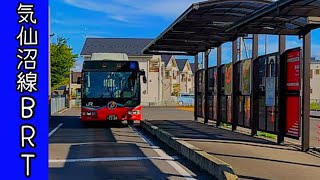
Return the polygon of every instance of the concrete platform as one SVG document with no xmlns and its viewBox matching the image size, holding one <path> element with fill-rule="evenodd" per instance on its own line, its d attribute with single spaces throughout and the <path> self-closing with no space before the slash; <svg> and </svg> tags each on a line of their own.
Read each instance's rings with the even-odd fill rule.
<svg viewBox="0 0 320 180">
<path fill-rule="evenodd" d="M 156 132 L 152 133 L 158 137 L 162 137 L 162 141 L 175 149 L 182 154 L 185 154 L 181 147 L 176 145 L 177 143 L 182 144 L 187 143 L 186 148 L 189 144 L 189 150 L 208 154 L 205 161 L 197 163 L 201 166 L 208 169 L 212 168 L 212 172 L 222 172 L 211 166 L 210 168 L 206 165 L 201 165 L 201 163 L 214 159 L 215 163 L 230 168 L 229 174 L 233 172 L 241 179 L 285 179 L 296 180 L 306 179 L 311 180 L 313 179 L 318 180 L 320 176 L 320 153 L 315 151 L 311 151 L 307 153 L 301 152 L 298 147 L 292 144 L 278 145 L 276 143 L 262 139 L 248 136 L 244 134 L 209 126 L 195 122 L 191 120 L 151 120 L 143 124 L 144 127 L 150 126 Z M 227 177 L 220 173 L 215 175 L 220 179 L 226 179 Z M 190 160 L 195 160 L 195 155 L 188 155 Z M 231 179 L 235 178 L 232 175 Z M 165 137 L 163 134 L 167 134 Z"/>
</svg>

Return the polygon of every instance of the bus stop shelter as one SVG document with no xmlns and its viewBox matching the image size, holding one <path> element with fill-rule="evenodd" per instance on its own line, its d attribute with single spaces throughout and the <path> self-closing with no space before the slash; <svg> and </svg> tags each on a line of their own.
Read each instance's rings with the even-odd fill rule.
<svg viewBox="0 0 320 180">
<path fill-rule="evenodd" d="M 300 74 L 302 79 L 300 83 L 301 104 L 300 108 L 302 127 L 302 151 L 309 150 L 310 107 L 310 74 L 309 70 L 310 66 L 311 47 L 310 33 L 312 30 L 320 27 L 320 0 L 281 0 L 277 1 L 263 0 L 229 0 L 221 1 L 213 0 L 192 4 L 182 15 L 143 50 L 144 54 L 159 54 L 186 55 L 195 56 L 196 69 L 198 66 L 198 53 L 204 53 L 204 60 L 205 67 L 203 71 L 204 89 L 204 97 L 205 101 L 204 106 L 205 111 L 204 116 L 204 123 L 208 122 L 208 113 L 209 105 L 208 101 L 209 91 L 209 69 L 209 53 L 211 48 L 217 48 L 217 67 L 221 67 L 221 45 L 227 42 L 232 42 L 232 63 L 235 64 L 237 60 L 237 38 L 252 34 L 252 61 L 258 57 L 258 34 L 266 34 L 279 35 L 279 53 L 285 52 L 285 35 L 295 35 L 303 39 L 301 67 Z M 280 143 L 284 140 L 283 123 L 279 123 L 277 127 L 278 131 L 278 142 Z M 253 122 L 252 131 L 252 135 L 255 135 L 257 130 Z M 195 120 L 198 117 L 197 112 L 197 103 L 195 103 Z M 237 125 L 232 122 L 233 130 L 235 130 Z M 234 101 L 234 93 L 231 93 L 231 100 Z M 222 87 L 218 81 L 217 85 L 218 89 Z M 221 105 L 219 102 L 216 107 L 219 109 Z M 197 86 L 198 77 L 195 80 Z M 218 119 L 217 126 L 221 122 Z M 220 79 L 219 72 L 217 79 Z M 196 102 L 198 98 L 196 94 Z"/>
</svg>

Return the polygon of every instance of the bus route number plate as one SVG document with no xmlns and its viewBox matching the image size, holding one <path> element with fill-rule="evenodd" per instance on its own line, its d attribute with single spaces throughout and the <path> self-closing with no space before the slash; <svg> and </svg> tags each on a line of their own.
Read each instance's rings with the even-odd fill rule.
<svg viewBox="0 0 320 180">
<path fill-rule="evenodd" d="M 117 120 L 117 116 L 115 115 L 110 115 L 109 117 L 108 115 L 108 120 L 113 120 L 111 121 L 116 120 Z"/>
</svg>

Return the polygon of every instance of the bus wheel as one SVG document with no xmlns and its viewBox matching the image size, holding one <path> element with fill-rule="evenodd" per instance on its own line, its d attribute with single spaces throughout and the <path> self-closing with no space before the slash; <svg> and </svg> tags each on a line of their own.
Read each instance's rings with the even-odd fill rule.
<svg viewBox="0 0 320 180">
<path fill-rule="evenodd" d="M 134 121 L 132 119 L 131 121 L 127 121 L 128 126 L 129 125 L 133 125 L 134 123 Z"/>
</svg>

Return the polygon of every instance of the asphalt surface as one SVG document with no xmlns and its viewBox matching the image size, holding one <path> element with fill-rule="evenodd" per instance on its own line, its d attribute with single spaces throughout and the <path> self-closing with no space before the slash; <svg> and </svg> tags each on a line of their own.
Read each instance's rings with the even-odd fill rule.
<svg viewBox="0 0 320 180">
<path fill-rule="evenodd" d="M 175 152 L 146 133 L 136 124 L 132 127 L 125 125 L 116 123 L 101 123 L 90 126 L 84 126 L 81 122 L 79 117 L 80 113 L 79 109 L 71 109 L 55 116 L 50 119 L 49 128 L 49 180 L 67 180 L 71 179 L 84 180 L 129 179 L 210 179 L 214 179 L 210 175 L 202 171 L 186 160 L 181 157 Z"/>
</svg>

